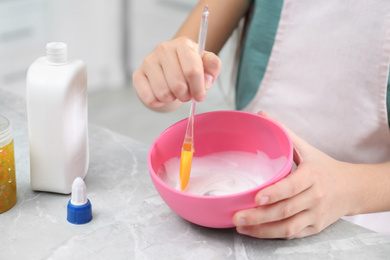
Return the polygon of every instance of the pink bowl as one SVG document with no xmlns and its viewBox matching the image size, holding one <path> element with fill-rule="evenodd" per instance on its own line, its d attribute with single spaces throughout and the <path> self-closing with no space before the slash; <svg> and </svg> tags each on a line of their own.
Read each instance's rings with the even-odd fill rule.
<svg viewBox="0 0 390 260">
<path fill-rule="evenodd" d="M 244 192 L 221 196 L 203 196 L 190 194 L 173 188 L 162 181 L 157 175 L 159 168 L 168 160 L 174 157 L 180 158 L 182 145 L 187 123 L 187 118 L 173 125 L 163 132 L 153 143 L 148 153 L 148 166 L 152 180 L 156 189 L 164 201 L 172 210 L 185 219 L 191 222 L 202 226 L 216 228 L 229 228 L 234 226 L 232 220 L 234 213 L 240 210 L 255 207 L 254 199 L 257 191 L 278 181 L 291 172 L 293 153 L 292 141 L 283 128 L 269 119 L 256 114 L 237 111 L 217 111 L 196 115 L 194 123 L 194 138 L 195 150 L 194 157 L 201 157 L 208 154 L 226 151 L 243 151 L 255 153 L 259 151 L 265 152 L 271 159 L 286 155 L 287 161 L 282 170 L 273 176 L 268 176 L 266 183 Z"/>
</svg>

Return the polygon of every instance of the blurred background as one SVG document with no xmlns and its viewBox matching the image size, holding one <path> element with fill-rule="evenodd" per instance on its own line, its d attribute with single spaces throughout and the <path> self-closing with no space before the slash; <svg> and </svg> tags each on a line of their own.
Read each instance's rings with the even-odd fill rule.
<svg viewBox="0 0 390 260">
<path fill-rule="evenodd" d="M 25 79 L 29 65 L 40 56 L 44 56 L 46 43 L 56 41 L 67 43 L 70 59 L 80 59 L 86 62 L 88 73 L 89 123 L 99 125 L 150 145 L 161 132 L 174 123 L 189 116 L 189 104 L 186 104 L 176 111 L 168 113 L 157 113 L 147 108 L 140 102 L 132 85 L 132 72 L 140 66 L 144 57 L 153 50 L 159 42 L 171 39 L 198 0 L 0 0 L 0 87 L 19 96 L 25 96 Z M 197 104 L 196 114 L 216 110 L 233 109 L 234 89 L 232 81 L 233 61 L 236 49 L 237 35 L 233 35 L 219 55 L 223 62 L 223 67 L 219 78 L 212 88 L 204 102 Z"/>
</svg>

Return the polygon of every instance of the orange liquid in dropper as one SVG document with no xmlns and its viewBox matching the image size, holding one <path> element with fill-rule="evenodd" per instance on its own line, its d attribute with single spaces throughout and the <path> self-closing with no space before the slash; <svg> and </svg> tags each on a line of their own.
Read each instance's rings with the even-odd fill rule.
<svg viewBox="0 0 390 260">
<path fill-rule="evenodd" d="M 181 190 L 184 190 L 188 184 L 190 176 L 192 163 L 193 154 L 194 152 L 192 138 L 185 137 L 185 139 L 182 148 L 181 155 L 180 172 Z"/>
<path fill-rule="evenodd" d="M 183 144 L 182 149 L 189 152 L 192 151 L 193 153 L 193 147 L 192 142 L 187 142 L 187 140 L 185 140 L 185 142 Z"/>
<path fill-rule="evenodd" d="M 190 177 L 192 162 L 193 155 L 193 151 L 188 151 L 182 150 L 181 153 L 180 173 L 180 182 L 181 190 L 184 190 L 188 184 Z"/>
</svg>

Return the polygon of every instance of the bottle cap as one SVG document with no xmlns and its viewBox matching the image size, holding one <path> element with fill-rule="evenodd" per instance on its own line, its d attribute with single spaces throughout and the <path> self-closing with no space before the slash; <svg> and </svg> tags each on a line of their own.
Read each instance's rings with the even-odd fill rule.
<svg viewBox="0 0 390 260">
<path fill-rule="evenodd" d="M 63 64 L 67 62 L 68 55 L 67 54 L 67 46 L 65 43 L 59 42 L 51 42 L 46 45 L 46 55 L 47 59 L 50 63 L 57 64 Z"/>
<path fill-rule="evenodd" d="M 92 219 L 92 206 L 89 200 L 86 195 L 86 186 L 82 178 L 78 177 L 73 181 L 72 187 L 72 196 L 68 203 L 67 208 L 67 219 L 70 223 L 75 224 L 84 224 L 90 222 Z"/>
</svg>

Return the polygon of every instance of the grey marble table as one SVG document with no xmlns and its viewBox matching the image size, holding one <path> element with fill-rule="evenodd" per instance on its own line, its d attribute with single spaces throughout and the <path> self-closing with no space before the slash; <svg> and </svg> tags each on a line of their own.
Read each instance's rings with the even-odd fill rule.
<svg viewBox="0 0 390 260">
<path fill-rule="evenodd" d="M 15 142 L 15 148 L 18 202 L 12 209 L 0 215 L 0 259 L 227 259 L 390 259 L 390 237 L 373 232 L 345 221 L 340 220 L 319 234 L 302 239 L 290 240 L 261 240 L 243 236 L 236 233 L 234 229 L 211 229 L 198 226 L 184 220 L 175 214 L 163 201 L 155 190 L 149 175 L 147 165 L 147 154 L 149 147 L 133 139 L 119 135 L 109 130 L 91 124 L 89 128 L 90 148 L 90 168 L 86 178 L 87 194 L 92 204 L 93 212 L 93 221 L 84 225 L 73 225 L 66 221 L 66 206 L 71 196 L 32 191 L 30 186 L 28 145 L 25 100 L 0 89 L 0 113 L 10 118 L 12 122 Z M 124 119 L 124 123 L 132 124 L 131 119 Z"/>
</svg>

